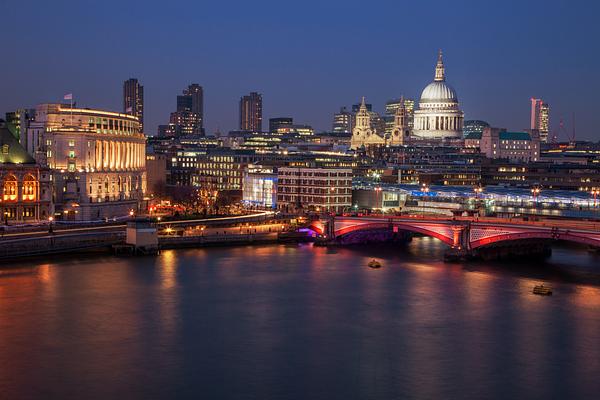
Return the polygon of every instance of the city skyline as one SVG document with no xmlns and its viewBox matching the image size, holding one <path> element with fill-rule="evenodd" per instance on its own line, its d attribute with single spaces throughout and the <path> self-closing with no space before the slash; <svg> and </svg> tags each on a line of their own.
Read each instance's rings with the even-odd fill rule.
<svg viewBox="0 0 600 400">
<path fill-rule="evenodd" d="M 158 125 L 168 120 L 174 97 L 191 82 L 198 82 L 205 90 L 205 126 L 207 132 L 235 130 L 238 123 L 237 101 L 241 95 L 255 90 L 263 95 L 263 119 L 287 116 L 312 125 L 316 131 L 330 131 L 334 113 L 366 96 L 378 112 L 383 113 L 385 101 L 399 97 L 418 98 L 422 89 L 431 79 L 431 66 L 440 47 L 448 63 L 453 85 L 458 90 L 466 120 L 478 119 L 509 129 L 522 129 L 529 126 L 529 98 L 540 98 L 552 105 L 550 131 L 557 131 L 561 118 L 570 134 L 573 112 L 576 118 L 577 138 L 599 140 L 593 101 L 597 87 L 593 67 L 598 56 L 589 50 L 598 27 L 584 21 L 594 13 L 580 15 L 564 1 L 540 2 L 519 5 L 519 13 L 512 14 L 510 4 L 489 6 L 474 3 L 456 10 L 442 2 L 434 2 L 441 16 L 428 17 L 426 8 L 417 4 L 387 5 L 388 14 L 378 7 L 356 14 L 353 2 L 342 8 L 339 3 L 318 6 L 319 12 L 295 9 L 290 18 L 283 21 L 262 16 L 251 28 L 261 43 L 255 63 L 235 62 L 249 53 L 236 40 L 243 27 L 243 18 L 248 15 L 261 15 L 270 10 L 268 2 L 253 8 L 243 4 L 232 11 L 221 5 L 205 6 L 221 23 L 185 15 L 180 16 L 187 22 L 201 23 L 205 34 L 175 42 L 177 34 L 191 33 L 184 23 L 174 25 L 168 21 L 174 11 L 165 11 L 151 5 L 142 8 L 126 4 L 111 22 L 111 33 L 92 38 L 76 59 L 69 58 L 68 48 L 59 48 L 59 42 L 79 30 L 85 31 L 85 24 L 76 19 L 88 10 L 80 5 L 16 5 L 8 10 L 8 21 L 0 29 L 15 45 L 15 57 L 20 63 L 7 63 L 2 79 L 6 92 L 12 95 L 0 97 L 0 113 L 60 100 L 65 93 L 74 93 L 79 105 L 114 110 L 121 109 L 121 82 L 130 77 L 136 77 L 145 88 L 145 122 L 147 134 L 155 135 Z M 23 12 L 41 29 L 49 28 L 57 39 L 40 46 L 36 41 L 35 31 L 16 34 L 15 23 Z M 353 52 L 365 47 L 382 54 L 375 63 L 352 62 Z M 122 53 L 118 63 L 105 63 L 100 55 L 111 48 L 116 41 L 131 51 Z M 184 51 L 192 42 L 204 55 L 190 54 L 185 63 L 173 61 L 166 55 Z M 507 28 L 482 29 L 480 35 L 473 35 L 474 24 L 489 18 Z M 266 58 L 282 44 L 290 55 L 271 62 Z M 165 37 L 151 31 L 152 23 L 165 16 Z M 424 24 L 428 29 L 413 40 L 391 40 L 397 35 L 409 36 Z M 397 27 L 387 22 L 399 11 L 408 16 Z M 143 17 L 129 25 L 128 14 L 140 12 Z M 444 17 L 460 21 L 447 30 Z M 333 16 L 337 13 L 349 17 L 343 22 Z M 39 56 L 46 59 L 46 63 L 33 62 Z M 132 38 L 127 35 L 130 29 L 137 29 Z M 109 6 L 95 11 L 105 14 Z M 228 11 L 230 18 L 222 20 Z"/>
</svg>

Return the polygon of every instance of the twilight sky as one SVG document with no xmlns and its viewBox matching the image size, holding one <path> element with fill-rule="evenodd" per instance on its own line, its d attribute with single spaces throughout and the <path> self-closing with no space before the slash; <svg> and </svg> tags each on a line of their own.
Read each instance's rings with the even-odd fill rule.
<svg viewBox="0 0 600 400">
<path fill-rule="evenodd" d="M 92 1 L 1 1 L 0 39 L 4 49 L 0 71 L 0 117 L 7 111 L 60 100 L 65 93 L 73 93 L 79 106 L 122 110 L 122 81 L 135 76 L 145 87 L 146 133 L 154 135 L 158 124 L 167 122 L 169 113 L 175 109 L 176 95 L 191 82 L 200 83 L 205 89 L 205 125 L 208 131 L 237 129 L 239 96 L 253 90 L 263 94 L 263 129 L 269 117 L 292 116 L 297 123 L 311 124 L 319 131 L 331 129 L 332 114 L 342 106 L 358 102 L 362 94 L 381 113 L 386 100 L 401 96 L 418 98 L 422 89 L 432 80 L 438 47 L 444 50 L 447 80 L 457 91 L 466 119 L 483 119 L 496 126 L 519 130 L 529 126 L 529 100 L 532 96 L 544 98 L 551 105 L 551 130 L 557 130 L 561 116 L 570 132 L 572 115 L 575 111 L 577 138 L 600 140 L 600 114 L 597 110 L 600 100 L 600 45 L 599 2 L 590 0 L 430 1 L 323 0 L 283 1 Z"/>
</svg>

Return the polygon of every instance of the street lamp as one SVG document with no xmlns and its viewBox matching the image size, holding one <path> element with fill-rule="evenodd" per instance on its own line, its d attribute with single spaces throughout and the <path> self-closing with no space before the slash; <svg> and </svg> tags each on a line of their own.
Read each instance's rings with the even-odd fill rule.
<svg viewBox="0 0 600 400">
<path fill-rule="evenodd" d="M 134 216 L 134 211 L 132 208 L 129 212 L 129 216 L 132 217 Z"/>
<path fill-rule="evenodd" d="M 49 222 L 49 226 L 48 231 L 50 234 L 53 233 L 53 222 L 54 218 L 53 216 L 49 216 L 48 220 Z"/>
<path fill-rule="evenodd" d="M 479 197 L 483 191 L 483 188 L 481 186 L 477 186 L 474 188 L 475 196 L 476 199 L 479 198 Z"/>
<path fill-rule="evenodd" d="M 427 193 L 429 192 L 429 188 L 426 183 L 422 183 L 421 188 L 421 192 L 423 193 Z M 421 200 L 422 204 L 422 216 L 424 219 L 425 213 L 425 201 L 423 200 Z"/>
<path fill-rule="evenodd" d="M 597 205 L 597 198 L 600 193 L 600 189 L 598 188 L 592 188 L 591 193 L 594 199 L 594 207 L 598 206 Z"/>
<path fill-rule="evenodd" d="M 535 187 L 531 189 L 531 192 L 535 202 L 537 203 L 538 201 L 538 197 L 541 191 L 541 189 L 539 186 L 535 186 Z"/>
<path fill-rule="evenodd" d="M 382 209 L 383 209 L 383 206 L 381 202 L 381 205 L 379 200 L 380 198 L 380 194 L 382 190 L 382 188 L 381 187 L 377 187 L 373 190 L 375 190 L 376 196 L 376 207 Z"/>
</svg>

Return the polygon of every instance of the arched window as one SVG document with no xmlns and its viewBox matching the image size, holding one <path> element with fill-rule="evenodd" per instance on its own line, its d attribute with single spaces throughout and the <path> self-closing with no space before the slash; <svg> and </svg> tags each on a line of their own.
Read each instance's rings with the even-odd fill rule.
<svg viewBox="0 0 600 400">
<path fill-rule="evenodd" d="M 3 186 L 3 201 L 17 201 L 17 195 L 18 191 L 17 186 L 17 178 L 13 175 L 9 175 L 4 179 Z"/>
<path fill-rule="evenodd" d="M 26 175 L 23 181 L 22 200 L 25 201 L 37 201 L 37 186 L 38 184 L 36 178 L 31 175 Z"/>
</svg>

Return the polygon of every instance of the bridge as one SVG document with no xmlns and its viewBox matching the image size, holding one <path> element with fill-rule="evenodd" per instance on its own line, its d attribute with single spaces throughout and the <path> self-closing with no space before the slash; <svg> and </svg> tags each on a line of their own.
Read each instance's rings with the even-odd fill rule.
<svg viewBox="0 0 600 400">
<path fill-rule="evenodd" d="M 507 248 L 551 241 L 564 241 L 578 243 L 600 249 L 600 223 L 577 220 L 549 220 L 527 221 L 520 219 L 509 219 L 485 217 L 394 216 L 374 215 L 372 216 L 330 216 L 312 223 L 311 228 L 321 235 L 329 243 L 345 244 L 366 241 L 377 241 L 377 234 L 383 232 L 388 234 L 407 234 L 414 233 L 439 239 L 450 247 L 447 253 L 448 258 L 460 258 L 478 254 L 491 248 Z"/>
</svg>

